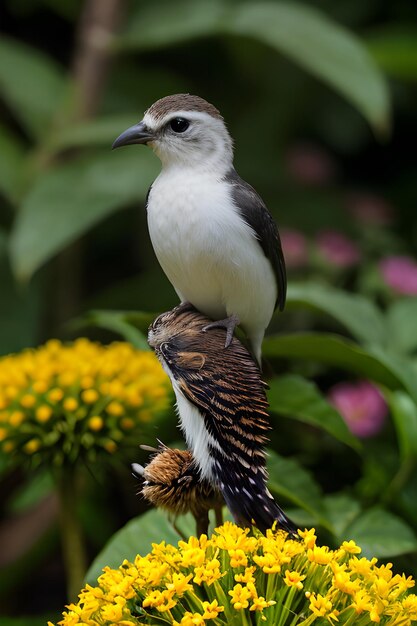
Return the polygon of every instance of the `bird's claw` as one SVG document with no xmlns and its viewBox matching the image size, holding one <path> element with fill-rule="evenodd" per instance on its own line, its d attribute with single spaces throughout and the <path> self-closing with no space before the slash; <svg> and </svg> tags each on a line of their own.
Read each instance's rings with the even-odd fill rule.
<svg viewBox="0 0 417 626">
<path fill-rule="evenodd" d="M 214 321 L 202 328 L 203 332 L 215 328 L 226 328 L 226 335 L 225 348 L 229 347 L 232 341 L 235 328 L 240 322 L 239 318 L 235 315 L 232 315 L 227 318 L 220 320 Z"/>
</svg>

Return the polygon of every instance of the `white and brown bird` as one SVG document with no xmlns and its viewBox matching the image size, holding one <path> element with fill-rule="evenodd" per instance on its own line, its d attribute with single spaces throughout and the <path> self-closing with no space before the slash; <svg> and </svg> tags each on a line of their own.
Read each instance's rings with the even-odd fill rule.
<svg viewBox="0 0 417 626">
<path fill-rule="evenodd" d="M 283 310 L 286 296 L 286 271 L 278 230 L 262 199 L 252 187 L 238 176 L 233 166 L 233 142 L 222 116 L 214 106 L 198 96 L 186 94 L 177 94 L 160 99 L 147 110 L 142 121 L 123 132 L 113 144 L 113 148 L 133 144 L 147 144 L 152 148 L 162 162 L 162 171 L 150 188 L 147 200 L 148 226 L 155 253 L 165 273 L 182 301 L 188 301 L 216 323 L 208 324 L 206 328 L 221 325 L 227 327 L 226 346 L 230 344 L 236 324 L 240 324 L 247 336 L 257 360 L 261 363 L 261 346 L 265 331 L 277 306 Z"/>
<path fill-rule="evenodd" d="M 141 448 L 153 453 L 151 460 L 147 465 L 143 466 L 137 463 L 132 464 L 133 475 L 144 480 L 140 492 L 146 500 L 158 508 L 165 510 L 174 516 L 174 523 L 177 516 L 190 512 L 196 520 L 197 534 L 208 533 L 208 512 L 214 508 L 216 519 L 216 526 L 223 524 L 222 513 L 223 499 L 217 488 L 207 480 L 201 479 L 198 467 L 190 451 L 167 447 L 160 442 L 158 449 L 143 445 Z"/>
<path fill-rule="evenodd" d="M 260 371 L 247 349 L 233 336 L 228 350 L 224 351 L 224 329 L 214 329 L 209 333 L 201 333 L 209 320 L 187 302 L 158 317 L 150 327 L 148 340 L 169 376 L 175 392 L 181 427 L 198 469 L 201 480 L 207 481 L 219 489 L 236 522 L 243 526 L 256 525 L 263 532 L 276 522 L 278 527 L 294 535 L 297 529 L 275 501 L 267 488 L 267 475 L 264 447 L 268 440 L 267 434 L 270 429 L 265 383 L 261 380 Z"/>
</svg>

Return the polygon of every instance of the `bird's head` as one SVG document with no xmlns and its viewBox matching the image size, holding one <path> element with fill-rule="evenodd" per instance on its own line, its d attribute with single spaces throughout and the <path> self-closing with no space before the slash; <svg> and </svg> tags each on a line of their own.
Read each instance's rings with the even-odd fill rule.
<svg viewBox="0 0 417 626">
<path fill-rule="evenodd" d="M 153 104 L 146 112 L 142 121 L 123 132 L 113 143 L 113 148 L 134 144 L 146 144 L 150 146 L 160 159 L 164 167 L 176 166 L 201 168 L 209 170 L 217 170 L 223 173 L 230 169 L 233 159 L 233 143 L 222 117 L 219 112 L 214 106 L 198 96 L 186 94 L 177 94 L 162 98 Z"/>
</svg>

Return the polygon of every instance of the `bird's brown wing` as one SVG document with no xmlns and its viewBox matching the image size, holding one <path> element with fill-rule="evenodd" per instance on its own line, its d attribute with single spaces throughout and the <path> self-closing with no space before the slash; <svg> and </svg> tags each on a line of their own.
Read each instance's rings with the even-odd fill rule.
<svg viewBox="0 0 417 626">
<path fill-rule="evenodd" d="M 241 179 L 235 170 L 232 168 L 224 179 L 232 186 L 232 198 L 243 219 L 255 232 L 262 250 L 270 262 L 276 279 L 278 292 L 276 305 L 282 311 L 285 305 L 287 287 L 287 283 L 285 262 L 278 230 L 276 225 L 272 217 L 261 198 L 254 188 L 245 181 Z"/>
<path fill-rule="evenodd" d="M 162 344 L 159 349 L 181 394 L 197 408 L 211 437 L 208 443 L 208 450 L 213 462 L 214 479 L 237 523 L 247 527 L 254 523 L 264 532 L 276 521 L 280 527 L 294 535 L 296 528 L 275 501 L 266 487 L 267 476 L 264 446 L 267 441 L 267 432 L 270 428 L 265 390 L 258 368 L 244 347 L 235 338 L 225 351 L 221 342 L 222 332 L 214 330 L 203 335 L 204 340 L 177 337 Z M 200 350 L 195 350 L 199 340 Z"/>
<path fill-rule="evenodd" d="M 203 414 L 206 427 L 225 451 L 231 449 L 238 451 L 246 462 L 253 462 L 262 449 L 261 460 L 264 456 L 262 447 L 267 441 L 266 433 L 270 429 L 265 385 L 261 379 L 259 369 L 248 352 L 236 338 L 225 351 L 224 346 L 224 333 L 220 330 L 211 330 L 206 333 L 199 332 L 194 342 L 190 339 L 186 342 L 179 340 L 171 340 L 161 346 L 163 355 L 183 395 Z"/>
</svg>

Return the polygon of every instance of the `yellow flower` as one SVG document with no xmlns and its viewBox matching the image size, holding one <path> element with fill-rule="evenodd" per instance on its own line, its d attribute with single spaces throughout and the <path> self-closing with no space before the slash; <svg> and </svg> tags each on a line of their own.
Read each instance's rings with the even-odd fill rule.
<svg viewBox="0 0 417 626">
<path fill-rule="evenodd" d="M 243 573 L 235 574 L 234 578 L 236 582 L 238 582 L 249 583 L 249 582 L 253 583 L 255 580 L 253 573 L 255 572 L 256 568 L 257 567 L 251 566 L 253 567 L 249 567 L 245 568 L 245 572 Z"/>
<path fill-rule="evenodd" d="M 94 389 L 87 389 L 81 393 L 82 400 L 87 404 L 92 404 L 94 403 L 98 400 L 99 396 L 98 392 Z"/>
<path fill-rule="evenodd" d="M 303 531 L 299 530 L 298 533 L 301 538 L 302 539 L 304 544 L 307 548 L 311 549 L 315 546 L 316 542 L 316 537 L 315 530 L 316 529 L 312 528 L 311 529 L 307 529 Z"/>
<path fill-rule="evenodd" d="M 271 552 L 266 554 L 257 556 L 254 556 L 254 561 L 258 566 L 262 568 L 263 572 L 269 574 L 279 573 L 281 570 L 281 565 L 277 558 Z"/>
<path fill-rule="evenodd" d="M 393 574 L 391 565 L 376 566 L 376 559 L 357 559 L 357 548 L 348 541 L 333 552 L 326 546 L 316 547 L 314 532 L 304 531 L 298 543 L 282 532 L 268 531 L 265 537 L 255 530 L 250 538 L 246 531 L 228 523 L 216 530 L 211 537 L 192 537 L 173 546 L 164 542 L 152 544 L 152 552 L 145 556 L 137 556 L 132 564 L 125 560 L 117 570 L 106 567 L 95 588 L 88 586 L 80 593 L 78 604 L 70 605 L 61 622 L 60 626 L 103 626 L 110 623 L 122 626 L 136 626 L 141 623 L 162 623 L 180 626 L 202 626 L 208 623 L 224 624 L 277 623 L 296 619 L 309 626 L 317 622 L 334 626 L 380 623 L 386 626 L 410 626 L 417 617 L 417 596 L 407 593 L 415 582 L 409 577 Z M 251 551 L 246 554 L 247 566 L 231 566 L 231 559 L 240 560 L 242 547 L 248 539 Z M 279 563 L 281 571 L 265 572 L 264 567 L 273 568 L 273 558 Z M 308 590 L 305 594 L 297 592 L 304 587 Z M 266 557 L 268 565 L 260 559 Z"/>
<path fill-rule="evenodd" d="M 253 601 L 249 609 L 251 611 L 258 611 L 262 612 L 264 610 L 263 609 L 267 608 L 276 604 L 276 602 L 272 600 L 266 601 L 264 597 L 260 596 L 262 597 L 257 597 L 253 598 Z"/>
<path fill-rule="evenodd" d="M 63 399 L 64 393 L 62 389 L 56 387 L 56 388 L 51 389 L 47 395 L 48 400 L 53 403 L 59 402 Z"/>
<path fill-rule="evenodd" d="M 188 576 L 184 576 L 183 574 L 179 573 L 174 573 L 172 577 L 172 582 L 166 584 L 166 586 L 169 591 L 174 591 L 178 595 L 183 595 L 187 591 L 193 589 L 192 585 L 189 582 L 193 575 L 189 574 Z"/>
<path fill-rule="evenodd" d="M 302 581 L 306 578 L 306 575 L 302 575 L 300 574 L 296 571 L 292 571 L 286 570 L 285 573 L 284 582 L 287 586 L 291 587 L 293 586 L 297 588 L 298 589 L 302 589 L 303 585 Z"/>
<path fill-rule="evenodd" d="M 232 549 L 228 551 L 230 558 L 230 564 L 232 568 L 234 568 L 242 566 L 246 566 L 248 562 L 248 559 L 245 552 L 241 549 Z"/>
<path fill-rule="evenodd" d="M 326 546 L 315 546 L 312 548 L 307 550 L 307 558 L 312 562 L 322 565 L 327 565 L 332 561 L 333 557 L 333 552 Z"/>
<path fill-rule="evenodd" d="M 402 601 L 402 609 L 407 616 L 411 620 L 417 620 L 417 595 L 413 594 L 409 594 L 409 595 L 405 597 Z"/>
<path fill-rule="evenodd" d="M 18 427 L 21 424 L 25 417 L 25 415 L 22 411 L 16 410 L 11 413 L 9 417 L 9 424 L 14 427 Z"/>
<path fill-rule="evenodd" d="M 36 418 L 40 423 L 44 423 L 48 421 L 51 417 L 53 413 L 53 411 L 51 407 L 47 405 L 41 405 L 40 407 L 36 409 L 35 414 Z"/>
<path fill-rule="evenodd" d="M 124 409 L 121 403 L 120 402 L 112 401 L 114 402 L 110 402 L 106 408 L 107 413 L 110 415 L 116 416 L 120 416 L 124 414 Z"/>
<path fill-rule="evenodd" d="M 137 350 L 128 344 L 122 342 L 104 346 L 84 338 L 67 345 L 53 339 L 43 346 L 0 358 L 0 426 L 6 430 L 1 431 L 0 452 L 13 453 L 12 457 L 17 463 L 23 457 L 38 452 L 40 460 L 49 465 L 61 465 L 66 461 L 77 462 L 80 456 L 94 461 L 97 453 L 114 452 L 124 446 L 136 444 L 142 432 L 143 418 L 153 420 L 169 407 L 170 389 L 169 381 L 154 353 Z M 129 398 L 136 400 L 130 405 Z"/>
<path fill-rule="evenodd" d="M 24 451 L 29 454 L 32 454 L 36 452 L 40 449 L 41 445 L 41 443 L 39 439 L 34 438 L 34 439 L 29 440 L 23 447 Z"/>
<path fill-rule="evenodd" d="M 332 602 L 328 599 L 320 594 L 311 593 L 306 595 L 310 601 L 309 607 L 312 612 L 318 617 L 326 617 L 331 620 L 337 620 L 338 611 L 334 610 L 332 611 L 333 607 Z"/>
<path fill-rule="evenodd" d="M 71 397 L 66 397 L 63 403 L 63 406 L 66 411 L 72 412 L 76 410 L 78 408 L 79 404 L 77 400 L 75 398 Z"/>
<path fill-rule="evenodd" d="M 214 599 L 211 603 L 207 601 L 202 602 L 203 611 L 204 609 L 203 618 L 206 620 L 211 619 L 215 619 L 218 615 L 220 613 L 224 611 L 224 607 L 219 605 L 217 599 Z"/>
<path fill-rule="evenodd" d="M 197 585 L 201 585 L 203 582 L 210 586 L 214 582 L 221 578 L 223 575 L 220 570 L 220 563 L 217 558 L 213 558 L 205 563 L 204 565 L 195 568 L 195 575 L 193 579 Z"/>
<path fill-rule="evenodd" d="M 234 586 L 233 589 L 228 591 L 228 593 L 231 597 L 231 601 L 235 609 L 238 610 L 248 608 L 249 604 L 248 600 L 252 597 L 252 594 L 246 585 L 243 587 L 240 583 Z"/>
<path fill-rule="evenodd" d="M 331 565 L 333 573 L 333 583 L 334 587 L 343 592 L 349 595 L 354 595 L 360 588 L 360 584 L 358 580 L 352 581 L 350 573 L 346 569 L 345 565 L 340 565 L 336 563 L 332 563 Z"/>
<path fill-rule="evenodd" d="M 20 401 L 21 406 L 28 409 L 33 407 L 36 403 L 36 397 L 31 394 L 28 393 L 23 395 Z"/>
<path fill-rule="evenodd" d="M 360 547 L 352 540 L 348 541 L 344 541 L 341 546 L 341 550 L 349 554 L 358 554 L 362 551 Z"/>
<path fill-rule="evenodd" d="M 355 610 L 358 615 L 364 612 L 370 612 L 372 609 L 372 604 L 371 599 L 367 591 L 363 589 L 359 589 L 354 595 L 354 599 L 351 605 Z"/>
<path fill-rule="evenodd" d="M 104 421 L 102 417 L 98 416 L 93 416 L 89 418 L 88 423 L 89 428 L 94 431 L 99 431 L 102 429 L 104 425 Z"/>
<path fill-rule="evenodd" d="M 201 614 L 197 613 L 186 612 L 182 618 L 180 622 L 174 620 L 173 625 L 176 626 L 205 626 L 205 620 Z"/>
<path fill-rule="evenodd" d="M 123 616 L 123 610 L 126 604 L 126 599 L 119 596 L 114 599 L 113 603 L 103 607 L 101 610 L 101 617 L 111 622 L 115 623 L 119 623 Z"/>
</svg>

